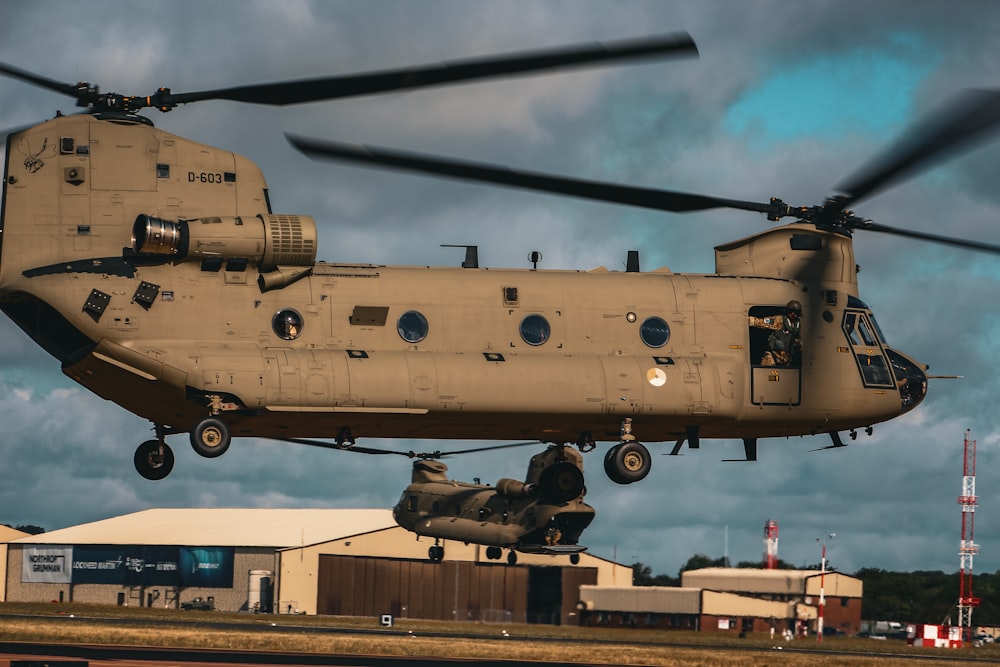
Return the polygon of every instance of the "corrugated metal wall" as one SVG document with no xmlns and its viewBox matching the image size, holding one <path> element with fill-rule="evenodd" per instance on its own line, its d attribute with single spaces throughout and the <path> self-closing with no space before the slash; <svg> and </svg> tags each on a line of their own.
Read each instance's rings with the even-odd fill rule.
<svg viewBox="0 0 1000 667">
<path fill-rule="evenodd" d="M 562 577 L 562 597 L 561 624 L 568 624 L 577 625 L 580 621 L 578 605 L 580 601 L 580 587 L 586 585 L 593 585 L 597 583 L 598 575 L 597 568 L 575 567 L 571 568 L 563 568 Z"/>
<path fill-rule="evenodd" d="M 321 555 L 319 560 L 317 610 L 321 614 L 364 616 L 377 616 L 388 613 L 398 617 L 446 620 L 482 620 L 499 610 L 509 613 L 511 621 L 526 622 L 528 573 L 527 568 L 459 561 L 432 562 L 397 559 Z"/>
</svg>

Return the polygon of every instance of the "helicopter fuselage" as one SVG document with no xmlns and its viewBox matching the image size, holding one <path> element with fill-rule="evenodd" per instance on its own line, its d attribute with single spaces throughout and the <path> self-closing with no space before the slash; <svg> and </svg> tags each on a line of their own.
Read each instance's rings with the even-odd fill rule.
<svg viewBox="0 0 1000 667">
<path fill-rule="evenodd" d="M 406 266 L 316 262 L 316 228 L 310 217 L 272 214 L 263 173 L 239 155 L 180 138 L 141 122 L 81 116 L 60 117 L 9 137 L 0 238 L 0 308 L 61 363 L 66 374 L 86 388 L 171 432 L 192 431 L 209 413 L 224 421 L 234 436 L 290 438 L 335 436 L 464 439 L 532 439 L 555 443 L 619 439 L 627 419 L 634 437 L 647 442 L 674 440 L 696 433 L 705 438 L 749 438 L 804 435 L 860 428 L 894 418 L 922 401 L 927 381 L 920 366 L 888 346 L 858 292 L 851 237 L 805 224 L 789 224 L 716 248 L 715 274 L 676 274 L 666 269 L 621 272 Z M 802 303 L 801 356 L 784 367 L 761 365 L 768 338 L 748 318 L 777 316 L 791 299 Z"/>
<path fill-rule="evenodd" d="M 595 515 L 594 509 L 584 502 L 585 488 L 582 455 L 572 448 L 554 445 L 531 457 L 525 482 L 507 478 L 498 480 L 495 486 L 448 480 L 446 465 L 440 461 L 420 460 L 414 462 L 411 481 L 393 509 L 393 516 L 400 526 L 421 536 L 470 542 L 493 547 L 487 551 L 487 559 L 499 559 L 501 547 L 530 553 L 571 554 L 586 550 L 579 542 L 582 533 L 591 523 Z M 428 551 L 432 559 L 439 560 L 443 555 L 443 548 L 436 546 Z M 510 555 L 510 562 L 516 561 L 516 555 Z"/>
</svg>

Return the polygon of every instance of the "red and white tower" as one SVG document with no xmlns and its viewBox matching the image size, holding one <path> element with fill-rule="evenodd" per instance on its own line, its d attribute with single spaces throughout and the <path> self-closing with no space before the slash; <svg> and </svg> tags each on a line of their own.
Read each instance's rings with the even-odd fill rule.
<svg viewBox="0 0 1000 667">
<path fill-rule="evenodd" d="M 764 554 L 763 565 L 765 569 L 777 569 L 778 565 L 778 524 L 775 520 L 767 519 L 764 526 Z"/>
<path fill-rule="evenodd" d="M 962 492 L 957 501 L 961 507 L 962 519 L 960 551 L 960 592 L 958 604 L 958 620 L 965 639 L 971 639 L 972 631 L 972 610 L 980 604 L 980 598 L 974 597 L 972 590 L 973 568 L 973 559 L 980 547 L 974 542 L 974 519 L 977 500 L 975 485 L 976 451 L 976 441 L 969 439 L 969 429 L 965 431 L 963 466 Z"/>
</svg>

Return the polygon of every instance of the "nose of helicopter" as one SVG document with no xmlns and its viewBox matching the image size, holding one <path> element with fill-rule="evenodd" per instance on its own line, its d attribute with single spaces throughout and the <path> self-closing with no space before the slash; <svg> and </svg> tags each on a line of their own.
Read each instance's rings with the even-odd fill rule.
<svg viewBox="0 0 1000 667">
<path fill-rule="evenodd" d="M 910 411 L 922 402 L 926 395 L 928 385 L 926 371 L 928 367 L 924 364 L 919 364 L 907 356 L 895 350 L 889 349 L 887 352 L 895 374 L 899 389 L 901 404 L 901 414 Z"/>
</svg>

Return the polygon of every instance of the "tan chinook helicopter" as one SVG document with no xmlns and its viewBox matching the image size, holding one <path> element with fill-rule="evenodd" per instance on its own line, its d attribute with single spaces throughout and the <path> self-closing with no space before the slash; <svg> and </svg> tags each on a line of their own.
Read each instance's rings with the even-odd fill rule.
<svg viewBox="0 0 1000 667">
<path fill-rule="evenodd" d="M 578 543 L 582 532 L 594 520 L 595 510 L 583 501 L 585 490 L 582 455 L 570 447 L 553 445 L 530 459 L 525 482 L 502 477 L 494 486 L 453 481 L 447 478 L 447 467 L 442 461 L 420 458 L 414 462 L 411 483 L 403 492 L 393 512 L 396 523 L 412 532 L 437 539 L 428 552 L 430 560 L 441 561 L 446 554 L 438 539 L 450 539 L 486 545 L 486 559 L 499 560 L 505 547 L 509 549 L 507 563 L 517 563 L 517 552 L 570 556 L 572 562 L 579 562 L 578 554 L 586 549 Z"/>
<path fill-rule="evenodd" d="M 677 212 L 727 207 L 766 213 L 771 221 L 791 216 L 797 221 L 716 248 L 716 271 L 702 275 L 640 270 L 637 254 L 630 254 L 626 272 L 479 268 L 472 252 L 460 268 L 317 262 L 317 230 L 313 217 L 272 212 L 262 171 L 247 158 L 158 130 L 137 112 L 215 98 L 280 106 L 586 63 L 695 53 L 691 38 L 682 35 L 455 62 L 437 66 L 187 93 L 162 88 L 147 98 L 104 93 L 87 83 L 67 85 L 3 64 L 0 73 L 73 97 L 86 112 L 58 117 L 8 135 L 0 229 L 0 309 L 60 363 L 67 377 L 153 423 L 155 436 L 135 450 L 135 467 L 147 479 L 163 479 L 174 466 L 167 435 L 188 432 L 195 451 L 208 458 L 222 455 L 236 436 L 284 439 L 332 438 L 336 447 L 353 448 L 357 438 L 528 439 L 591 450 L 599 440 L 615 442 L 604 457 L 605 471 L 618 484 L 640 481 L 651 468 L 647 443 L 669 441 L 696 449 L 703 438 L 743 439 L 747 461 L 756 459 L 759 438 L 829 433 L 835 447 L 843 445 L 838 432 L 867 428 L 910 411 L 927 393 L 927 369 L 888 344 L 859 294 L 851 235 L 857 228 L 996 252 L 1000 247 L 883 226 L 854 216 L 847 207 L 945 150 L 996 124 L 996 112 L 985 122 L 968 104 L 948 115 L 911 149 L 895 153 L 820 206 L 791 207 L 776 199 L 758 203 L 574 179 L 295 138 L 295 146 L 313 156 L 354 160 Z"/>
</svg>

